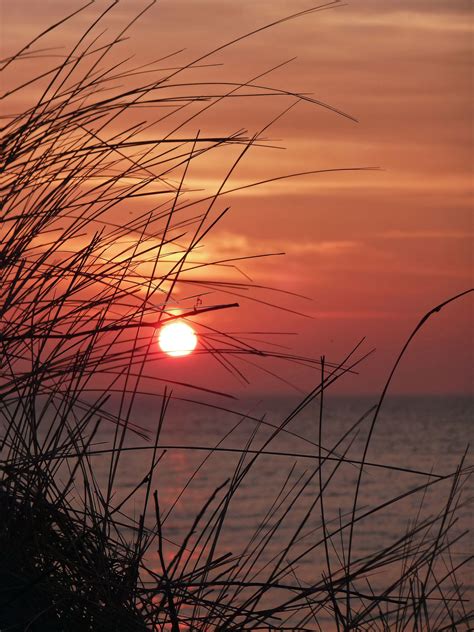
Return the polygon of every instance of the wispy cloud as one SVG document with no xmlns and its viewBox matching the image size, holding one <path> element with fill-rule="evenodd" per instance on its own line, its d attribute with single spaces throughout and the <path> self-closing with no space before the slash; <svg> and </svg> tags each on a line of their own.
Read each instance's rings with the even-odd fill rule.
<svg viewBox="0 0 474 632">
<path fill-rule="evenodd" d="M 448 229 L 444 230 L 393 230 L 382 232 L 376 235 L 377 238 L 398 240 L 411 239 L 429 240 L 433 239 L 438 240 L 443 240 L 447 239 L 451 240 L 464 239 L 470 239 L 474 237 L 474 233 L 470 230 L 463 231 L 459 230 L 452 230 Z"/>
<path fill-rule="evenodd" d="M 394 312 L 370 310 L 350 310 L 346 311 L 318 311 L 310 312 L 309 314 L 312 318 L 317 319 L 340 320 L 397 320 L 400 318 L 400 314 Z"/>
<path fill-rule="evenodd" d="M 213 259 L 271 253 L 279 253 L 283 252 L 294 256 L 316 254 L 323 256 L 332 257 L 343 255 L 363 247 L 363 242 L 352 240 L 328 240 L 296 241 L 281 239 L 273 241 L 255 238 L 250 238 L 244 234 L 224 232 L 216 234 L 213 238 L 208 240 L 206 244 L 206 249 Z"/>
<path fill-rule="evenodd" d="M 385 28 L 398 31 L 400 29 L 409 30 L 451 32 L 458 33 L 468 33 L 473 31 L 472 22 L 469 18 L 469 14 L 462 11 L 457 11 L 450 14 L 438 11 L 433 5 L 430 11 L 389 9 L 385 11 L 380 6 L 381 10 L 372 12 L 350 11 L 350 18 L 346 12 L 333 12 L 329 18 L 330 22 L 344 24 L 350 23 L 351 27 L 357 26 L 373 28 Z"/>
</svg>

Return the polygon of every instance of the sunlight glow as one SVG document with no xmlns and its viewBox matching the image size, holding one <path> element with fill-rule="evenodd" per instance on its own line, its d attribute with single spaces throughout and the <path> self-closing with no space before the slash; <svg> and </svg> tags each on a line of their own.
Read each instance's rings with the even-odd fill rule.
<svg viewBox="0 0 474 632">
<path fill-rule="evenodd" d="M 159 332 L 158 342 L 161 350 L 171 356 L 176 357 L 188 355 L 194 350 L 197 344 L 197 336 L 193 328 L 189 325 L 181 321 L 175 321 L 162 327 Z"/>
</svg>

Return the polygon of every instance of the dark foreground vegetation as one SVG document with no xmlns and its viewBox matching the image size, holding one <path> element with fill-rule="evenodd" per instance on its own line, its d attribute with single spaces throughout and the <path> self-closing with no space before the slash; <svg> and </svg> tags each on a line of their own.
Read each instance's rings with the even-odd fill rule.
<svg viewBox="0 0 474 632">
<path fill-rule="evenodd" d="M 98 631 L 103 630 L 438 630 L 468 629 L 472 610 L 458 575 L 468 560 L 452 556 L 466 534 L 455 529 L 469 470 L 464 457 L 455 471 L 423 473 L 417 487 L 370 510 L 359 504 L 370 442 L 392 374 L 378 403 L 350 428 L 349 437 L 364 423 L 369 426 L 362 459 L 351 462 L 357 473 L 352 504 L 336 524 L 327 522 L 324 509 L 332 477 L 349 458 L 340 445 L 321 446 L 325 389 L 365 359 L 357 346 L 339 364 L 271 352 L 205 325 L 201 313 L 238 308 L 236 296 L 245 289 L 258 300 L 257 288 L 187 276 L 198 267 L 208 270 L 224 262 L 193 262 L 193 254 L 226 211 L 226 180 L 251 146 L 264 145 L 264 135 L 274 121 L 252 136 L 240 131 L 213 138 L 187 132 L 196 117 L 225 100 L 266 96 L 286 100 L 282 113 L 301 99 L 329 108 L 307 96 L 263 87 L 259 76 L 246 83 L 206 84 L 193 82 L 193 72 L 211 62 L 212 53 L 181 67 L 170 57 L 139 68 L 119 55 L 130 24 L 111 37 L 103 28 L 116 3 L 101 3 L 90 25 L 64 56 L 43 47 L 43 40 L 75 19 L 74 13 L 1 63 L 7 86 L 2 100 L 0 300 L 0 414 L 2 418 L 0 476 L 0 630 Z M 189 532 L 169 557 L 164 552 L 173 527 L 164 523 L 154 473 L 161 458 L 160 434 L 174 388 L 187 386 L 153 376 L 153 366 L 162 356 L 156 345 L 156 330 L 173 317 L 178 287 L 183 317 L 194 323 L 201 336 L 201 353 L 211 354 L 224 370 L 244 379 L 240 356 L 264 363 L 272 355 L 320 369 L 315 387 L 255 450 L 250 436 L 231 479 L 212 490 Z M 310 469 L 293 486 L 285 485 L 269 503 L 267 515 L 240 553 L 218 551 L 232 500 L 259 458 L 297 415 L 316 400 L 319 407 L 319 437 Z M 439 511 L 419 520 L 415 514 L 407 530 L 374 554 L 356 558 L 352 538 L 357 525 L 388 505 L 423 495 L 437 485 L 441 487 Z M 226 177 L 215 194 L 202 196 L 186 186 L 191 164 L 227 147 L 235 151 Z M 150 470 L 124 498 L 116 495 L 116 483 L 129 434 L 144 439 Z M 295 532 L 282 542 L 280 555 L 263 564 L 266 549 L 311 482 L 320 486 Z M 150 437 L 133 416 L 135 400 L 145 392 L 159 403 L 156 435 Z M 325 564 L 315 571 L 313 584 L 299 583 L 294 572 L 295 565 L 318 548 Z M 95 440 L 104 424 L 114 427 L 112 444 L 100 450 L 109 472 L 105 482 L 97 477 Z M 218 300 L 209 309 L 196 303 L 198 295 L 211 289 Z M 318 528 L 311 542 L 302 542 L 301 534 L 315 515 Z M 380 588 L 372 578 L 389 567 L 395 579 Z M 44 71 L 25 78 L 25 69 L 42 59 Z M 125 510 L 135 495 L 141 504 L 137 515 Z M 436 312 L 456 297 L 427 314 L 413 334 Z M 159 563 L 148 563 L 152 551 Z"/>
</svg>

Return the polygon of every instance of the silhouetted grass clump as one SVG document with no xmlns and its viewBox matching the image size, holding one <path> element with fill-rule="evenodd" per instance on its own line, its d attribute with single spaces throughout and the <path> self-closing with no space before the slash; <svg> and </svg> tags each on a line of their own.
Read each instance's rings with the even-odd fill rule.
<svg viewBox="0 0 474 632">
<path fill-rule="evenodd" d="M 2 518 L 0 540 L 2 547 L 0 582 L 2 593 L 2 629 L 87 630 L 147 630 L 142 616 L 135 604 L 138 563 L 133 554 L 123 543 L 115 542 L 110 537 L 104 538 L 102 531 L 79 518 L 67 503 L 49 501 L 43 492 L 36 490 L 20 496 L 17 486 L 12 493 L 8 488 L 0 493 Z M 13 469 L 9 476 L 17 476 Z"/>
<path fill-rule="evenodd" d="M 467 625 L 471 615 L 456 574 L 464 562 L 455 564 L 450 554 L 459 537 L 454 530 L 460 495 L 470 470 L 462 460 L 457 471 L 443 474 L 407 471 L 422 476 L 420 485 L 371 509 L 360 506 L 359 494 L 367 468 L 385 467 L 367 461 L 367 452 L 385 395 L 332 446 L 323 447 L 324 390 L 364 360 L 357 347 L 340 363 L 296 357 L 206 326 L 200 319 L 201 313 L 238 308 L 235 295 L 253 286 L 209 279 L 205 274 L 224 262 L 193 260 L 203 240 L 228 209 L 222 201 L 229 176 L 251 146 L 264 145 L 263 130 L 251 136 L 241 130 L 216 137 L 184 133 L 199 114 L 227 99 L 252 98 L 247 91 L 257 84 L 259 94 L 328 106 L 301 94 L 261 87 L 257 77 L 247 83 L 197 84 L 188 76 L 214 53 L 172 69 L 168 58 L 138 68 L 115 56 L 132 22 L 110 39 L 102 27 L 114 3 L 100 11 L 64 57 L 52 56 L 40 46 L 43 38 L 76 18 L 75 11 L 1 64 L 12 85 L 3 96 L 1 172 L 0 409 L 2 420 L 0 479 L 0 629 L 5 630 L 321 630 L 448 630 Z M 181 384 L 153 372 L 162 355 L 155 343 L 156 329 L 177 317 L 191 320 L 201 333 L 201 349 L 235 377 L 245 380 L 239 357 L 262 361 L 273 356 L 321 371 L 315 388 L 278 424 L 242 414 L 241 420 L 254 420 L 256 429 L 242 449 L 232 477 L 210 493 L 185 537 L 175 545 L 171 558 L 164 545 L 174 536 L 164 516 L 153 476 L 164 453 L 161 432 L 175 384 L 212 395 L 215 385 Z M 268 505 L 268 511 L 248 542 L 239 543 L 238 552 L 219 551 L 232 502 L 262 455 L 293 456 L 290 452 L 272 452 L 272 441 L 290 432 L 289 423 L 315 401 L 319 404 L 318 441 L 307 441 L 313 451 L 306 471 L 295 482 L 289 477 Z M 413 522 L 411 528 L 381 550 L 359 558 L 353 551 L 354 528 L 377 512 L 438 485 L 450 485 L 440 512 Z M 235 150 L 225 181 L 212 195 L 187 188 L 189 165 L 227 147 Z M 337 523 L 326 519 L 325 500 L 331 492 L 331 481 L 344 464 L 357 472 L 353 504 Z M 117 479 L 125 454 L 135 450 L 149 456 L 148 471 L 123 498 L 118 492 Z M 145 395 L 160 403 L 154 438 L 134 419 L 136 401 Z M 299 562 L 317 550 L 322 553 L 323 567 L 315 570 L 313 583 L 300 583 L 295 571 Z M 364 450 L 359 460 L 348 457 L 350 443 L 365 422 L 370 425 Z M 16 83 L 15 69 L 42 59 L 42 72 Z M 289 536 L 280 536 L 281 528 L 303 503 L 303 516 Z M 373 583 L 372 574 L 396 567 L 398 575 L 381 588 Z M 113 425 L 111 445 L 96 445 L 102 427 Z M 211 289 L 217 301 L 203 308 L 196 298 Z M 267 561 L 269 546 L 281 537 L 280 553 Z M 105 480 L 97 473 L 97 458 L 107 463 Z M 308 504 L 306 491 L 316 482 L 319 491 Z M 126 442 L 131 434 L 146 444 L 130 448 Z M 260 426 L 269 433 L 263 442 L 254 443 Z M 208 454 L 230 451 L 221 440 Z M 291 18 L 332 7 L 332 1 Z M 307 538 L 307 526 L 316 517 L 317 528 Z M 187 273 L 201 269 L 204 276 L 188 278 Z M 133 499 L 140 510 L 127 511 Z M 10 111 L 20 101 L 20 112 Z"/>
</svg>

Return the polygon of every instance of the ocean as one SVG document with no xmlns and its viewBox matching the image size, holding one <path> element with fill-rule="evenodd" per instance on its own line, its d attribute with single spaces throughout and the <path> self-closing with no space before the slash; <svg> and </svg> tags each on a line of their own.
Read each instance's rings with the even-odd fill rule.
<svg viewBox="0 0 474 632">
<path fill-rule="evenodd" d="M 354 580 L 354 587 L 363 584 L 366 593 L 387 591 L 392 595 L 404 587 L 390 588 L 410 559 L 414 559 L 430 539 L 450 525 L 449 539 L 464 535 L 441 560 L 428 584 L 447 572 L 449 588 L 454 587 L 447 569 L 460 563 L 472 550 L 472 536 L 464 534 L 472 524 L 472 510 L 456 497 L 449 499 L 455 472 L 464 457 L 464 467 L 473 464 L 467 445 L 472 442 L 473 401 L 464 396 L 388 396 L 382 407 L 369 443 L 355 508 L 354 498 L 377 397 L 326 396 L 323 404 L 320 451 L 319 446 L 320 400 L 312 401 L 284 424 L 300 401 L 295 397 L 260 397 L 230 403 L 213 401 L 212 406 L 171 399 L 163 422 L 157 454 L 161 457 L 153 475 L 152 488 L 158 490 L 166 561 L 171 560 L 192 529 L 195 518 L 216 493 L 187 543 L 190 564 L 202 562 L 212 542 L 204 537 L 206 520 L 240 471 L 239 485 L 228 502 L 214 556 L 230 553 L 254 581 L 268 580 L 276 559 L 280 561 L 282 585 L 320 586 L 328 577 L 328 558 L 333 578 L 342 572 L 350 559 L 352 568 L 366 569 Z M 117 504 L 130 493 L 149 470 L 153 442 L 128 433 L 118 469 L 114 500 Z M 159 423 L 161 398 L 137 399 L 130 419 L 153 435 Z M 99 452 L 110 447 L 115 427 L 105 424 L 92 449 L 96 477 L 105 484 L 109 469 L 109 457 Z M 333 630 L 334 615 L 327 603 L 309 612 L 304 629 Z M 461 591 L 472 598 L 472 565 L 466 564 L 456 572 Z M 143 493 L 141 489 L 122 510 L 137 521 L 142 510 Z M 465 475 L 458 480 L 464 502 L 472 495 L 472 486 Z M 148 503 L 147 524 L 156 524 L 154 504 Z M 294 612 L 290 613 L 286 629 L 298 629 Z M 158 566 L 156 551 L 150 547 L 149 565 Z M 282 597 L 273 593 L 264 598 L 265 607 Z M 421 528 L 410 540 L 403 537 L 418 524 Z M 440 518 L 422 529 L 423 521 L 435 516 Z M 402 547 L 413 547 L 409 556 L 399 555 Z M 440 596 L 433 590 L 434 607 L 439 607 Z M 328 536 L 328 552 L 324 544 L 323 532 Z M 236 605 L 243 594 L 235 593 Z"/>
</svg>

